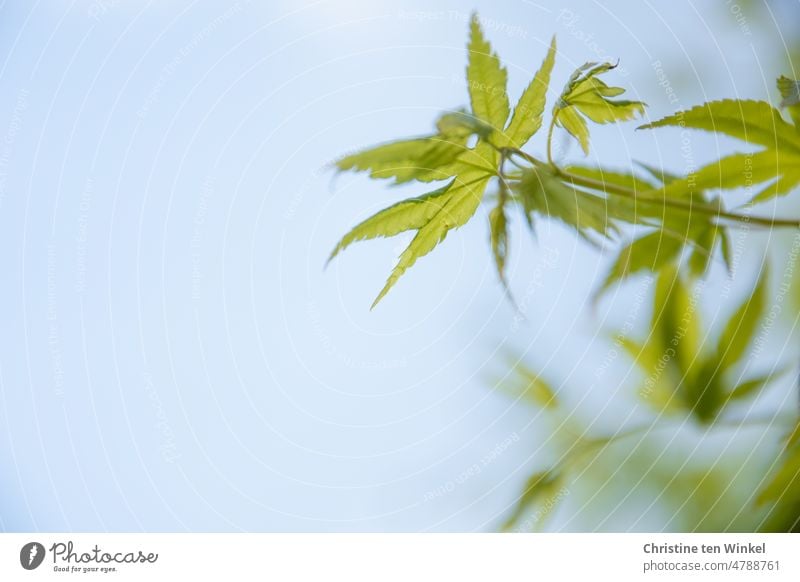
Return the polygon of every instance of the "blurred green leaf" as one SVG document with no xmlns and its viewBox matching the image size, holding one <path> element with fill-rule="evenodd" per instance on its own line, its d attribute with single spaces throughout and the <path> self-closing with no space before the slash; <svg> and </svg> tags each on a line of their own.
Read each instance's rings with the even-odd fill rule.
<svg viewBox="0 0 800 582">
<path fill-rule="evenodd" d="M 562 487 L 562 475 L 550 471 L 536 473 L 529 478 L 515 507 L 500 529 L 507 531 L 520 526 L 527 514 L 533 511 L 536 504 L 544 504 L 539 519 L 534 522 L 530 523 L 530 527 L 524 527 L 525 530 L 531 530 L 548 516 L 554 507 L 558 497 L 559 491 Z"/>
<path fill-rule="evenodd" d="M 727 403 L 749 398 L 761 391 L 766 385 L 778 379 L 786 373 L 787 369 L 786 369 L 758 376 L 741 382 L 732 389 L 727 397 Z"/>
<path fill-rule="evenodd" d="M 754 289 L 740 305 L 727 323 L 720 336 L 716 350 L 716 355 L 720 368 L 724 371 L 739 363 L 753 340 L 766 306 L 766 296 L 769 280 L 768 269 L 765 264 Z"/>
<path fill-rule="evenodd" d="M 453 183 L 452 181 L 445 186 L 425 195 L 405 200 L 386 208 L 355 226 L 335 247 L 328 260 L 332 260 L 337 254 L 354 242 L 381 237 L 390 237 L 411 230 L 418 230 L 430 222 L 450 198 L 449 191 Z"/>
<path fill-rule="evenodd" d="M 800 435 L 800 422 L 798 422 L 787 439 L 782 456 L 781 461 L 756 498 L 756 503 L 760 505 L 772 502 L 780 504 L 784 503 L 797 504 L 800 499 L 800 443 L 797 439 Z M 794 527 L 798 526 L 796 521 Z"/>
<path fill-rule="evenodd" d="M 666 265 L 674 262 L 681 252 L 684 241 L 675 236 L 665 235 L 664 230 L 657 230 L 633 241 L 622 249 L 610 269 L 605 280 L 597 292 L 599 296 L 613 285 L 624 280 L 632 275 L 643 271 L 658 272 Z"/>
</svg>

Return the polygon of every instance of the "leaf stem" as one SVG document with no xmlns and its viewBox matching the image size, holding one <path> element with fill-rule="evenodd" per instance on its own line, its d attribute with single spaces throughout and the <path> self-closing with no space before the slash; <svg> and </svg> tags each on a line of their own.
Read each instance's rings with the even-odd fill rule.
<svg viewBox="0 0 800 582">
<path fill-rule="evenodd" d="M 553 159 L 552 152 L 552 141 L 554 132 L 556 116 L 554 115 L 550 122 L 547 137 L 547 160 L 549 164 L 555 168 L 557 167 Z"/>
</svg>

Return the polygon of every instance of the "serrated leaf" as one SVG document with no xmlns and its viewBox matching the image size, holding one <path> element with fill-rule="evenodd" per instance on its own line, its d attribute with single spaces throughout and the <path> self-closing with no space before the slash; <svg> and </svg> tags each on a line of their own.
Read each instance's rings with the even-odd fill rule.
<svg viewBox="0 0 800 582">
<path fill-rule="evenodd" d="M 589 131 L 584 117 L 600 124 L 619 122 L 629 120 L 644 113 L 645 103 L 637 101 L 612 99 L 624 93 L 625 89 L 609 86 L 602 81 L 597 76 L 610 70 L 617 66 L 610 63 L 587 63 L 573 73 L 565 87 L 558 102 L 554 108 L 553 113 L 556 124 L 569 132 L 580 144 L 585 154 L 589 152 Z"/>
<path fill-rule="evenodd" d="M 509 115 L 509 102 L 507 92 L 507 70 L 502 67 L 498 55 L 492 52 L 491 45 L 485 38 L 478 19 L 477 15 L 473 15 L 470 26 L 471 32 L 468 46 L 469 58 L 467 70 L 467 81 L 469 90 L 472 112 L 476 116 L 500 132 L 504 128 Z"/>
<path fill-rule="evenodd" d="M 787 194 L 800 183 L 800 157 L 777 148 L 749 154 L 734 154 L 711 163 L 689 176 L 671 182 L 660 191 L 666 198 L 676 198 L 697 196 L 700 192 L 719 189 L 726 190 L 741 188 L 752 189 L 754 185 L 765 184 L 760 191 L 751 194 L 753 202 L 763 201 L 775 196 Z"/>
<path fill-rule="evenodd" d="M 766 264 L 762 269 L 759 279 L 753 291 L 741 304 L 726 324 L 719 338 L 716 351 L 720 369 L 725 370 L 739 363 L 742 357 L 746 352 L 753 339 L 766 307 L 766 297 L 769 279 Z"/>
<path fill-rule="evenodd" d="M 436 135 L 426 137 L 390 142 L 366 149 L 339 159 L 334 163 L 340 171 L 368 171 L 371 178 L 382 179 L 394 179 L 394 183 L 398 184 L 414 180 L 425 182 L 447 179 L 453 175 L 442 171 L 442 168 L 454 162 L 466 149 L 466 137 L 454 137 L 446 138 Z"/>
<path fill-rule="evenodd" d="M 453 182 L 434 191 L 422 196 L 404 200 L 384 209 L 363 221 L 356 226 L 340 240 L 329 257 L 329 262 L 340 252 L 354 242 L 381 237 L 390 237 L 411 230 L 418 230 L 428 223 L 435 214 L 440 210 L 448 199 L 447 194 Z"/>
<path fill-rule="evenodd" d="M 782 98 L 781 107 L 792 107 L 800 104 L 800 81 L 791 79 L 785 76 L 781 76 L 777 82 L 780 93 Z"/>
<path fill-rule="evenodd" d="M 602 184 L 613 186 L 618 186 L 630 189 L 636 192 L 645 192 L 654 188 L 654 184 L 646 180 L 631 173 L 617 170 L 613 170 L 596 167 L 591 167 L 575 165 L 566 167 L 566 171 L 570 174 L 592 179 Z"/>
<path fill-rule="evenodd" d="M 589 155 L 589 142 L 590 136 L 587 123 L 573 108 L 568 108 L 560 110 L 556 120 L 556 124 L 564 129 L 578 141 L 585 155 Z"/>
<path fill-rule="evenodd" d="M 631 120 L 644 113 L 644 104 L 638 101 L 624 100 L 612 100 L 604 98 L 601 94 L 587 93 L 568 102 L 575 107 L 585 116 L 594 122 L 600 124 L 612 123 Z"/>
<path fill-rule="evenodd" d="M 779 106 L 787 109 L 794 123 L 796 131 L 800 132 L 800 82 L 781 75 L 777 82 L 778 88 L 782 98 L 782 101 Z"/>
<path fill-rule="evenodd" d="M 661 184 L 667 184 L 679 178 L 679 176 L 660 168 L 638 161 L 635 163 L 646 171 Z"/>
<path fill-rule="evenodd" d="M 524 171 L 516 189 L 528 214 L 537 213 L 544 216 L 556 219 L 573 228 L 579 235 L 592 244 L 596 244 L 595 235 L 606 237 L 610 236 L 618 230 L 614 217 L 609 214 L 609 201 L 604 198 L 585 192 L 565 183 L 549 170 L 545 168 L 538 168 Z"/>
<path fill-rule="evenodd" d="M 469 170 L 459 175 L 443 196 L 442 207 L 419 228 L 416 235 L 400 257 L 388 280 L 372 304 L 373 309 L 405 272 L 420 258 L 426 255 L 442 242 L 450 231 L 463 225 L 472 217 L 481 202 L 485 189 L 492 175 L 480 170 Z"/>
<path fill-rule="evenodd" d="M 507 144 L 520 149 L 541 127 L 546 101 L 546 93 L 548 89 L 557 49 L 555 36 L 553 36 L 548 52 L 541 66 L 528 86 L 523 93 L 514 109 L 512 117 L 505 132 L 505 137 Z"/>
<path fill-rule="evenodd" d="M 757 202 L 788 193 L 800 184 L 800 135 L 793 126 L 784 121 L 777 109 L 765 102 L 745 100 L 726 100 L 710 102 L 641 127 L 642 129 L 668 126 L 679 126 L 722 133 L 764 147 L 760 152 L 731 155 L 711 163 L 689 176 L 672 182 L 662 190 L 667 197 L 681 197 L 690 196 L 702 190 L 748 188 L 762 183 L 762 189 L 752 196 L 752 201 Z"/>
<path fill-rule="evenodd" d="M 691 109 L 674 114 L 657 121 L 643 125 L 638 129 L 646 129 L 670 126 L 685 127 L 721 133 L 758 145 L 773 149 L 779 147 L 800 152 L 800 136 L 781 116 L 779 111 L 766 102 L 749 100 L 722 100 L 709 102 Z"/>
</svg>

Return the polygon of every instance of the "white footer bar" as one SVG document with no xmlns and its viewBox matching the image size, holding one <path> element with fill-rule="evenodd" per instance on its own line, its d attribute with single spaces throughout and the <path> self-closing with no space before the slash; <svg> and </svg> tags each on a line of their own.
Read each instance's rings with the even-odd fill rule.
<svg viewBox="0 0 800 582">
<path fill-rule="evenodd" d="M 445 581 L 588 580 L 800 580 L 800 536 L 788 534 L 56 534 L 0 534 L 0 580 L 149 580 L 193 580 L 362 581 Z"/>
</svg>

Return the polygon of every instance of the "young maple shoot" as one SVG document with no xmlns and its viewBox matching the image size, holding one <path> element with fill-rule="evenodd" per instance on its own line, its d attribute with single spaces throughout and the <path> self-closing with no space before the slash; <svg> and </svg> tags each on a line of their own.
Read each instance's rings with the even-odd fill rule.
<svg viewBox="0 0 800 582">
<path fill-rule="evenodd" d="M 555 36 L 542 64 L 511 112 L 507 90 L 507 72 L 482 31 L 476 15 L 471 20 L 466 77 L 471 109 L 456 109 L 439 116 L 434 134 L 379 145 L 336 160 L 338 170 L 368 172 L 371 178 L 391 180 L 394 184 L 446 182 L 444 186 L 391 206 L 358 224 L 335 246 L 331 259 L 353 242 L 411 232 L 416 233 L 371 306 L 375 306 L 415 262 L 432 251 L 449 233 L 472 220 L 492 183 L 497 187 L 496 203 L 488 214 L 491 248 L 500 281 L 507 287 L 509 206 L 518 206 L 532 230 L 537 217 L 558 220 L 573 228 L 580 238 L 597 246 L 606 240 L 621 240 L 630 224 L 640 236 L 621 248 L 598 292 L 640 271 L 655 271 L 680 262 L 694 278 L 706 272 L 718 248 L 724 261 L 730 266 L 728 227 L 741 222 L 759 226 L 799 226 L 797 221 L 752 217 L 725 210 L 722 198 L 709 192 L 737 188 L 752 182 L 765 185 L 753 198 L 753 204 L 787 192 L 800 182 L 800 127 L 784 121 L 779 111 L 765 102 L 734 100 L 712 102 L 640 127 L 640 129 L 677 125 L 727 134 L 764 149 L 752 154 L 735 154 L 710 164 L 691 176 L 679 177 L 643 166 L 642 176 L 632 172 L 576 165 L 560 168 L 553 160 L 551 147 L 554 130 L 562 127 L 588 154 L 590 145 L 589 122 L 604 124 L 628 121 L 644 114 L 645 103 L 620 98 L 626 90 L 606 84 L 600 77 L 616 67 L 610 63 L 586 63 L 573 72 L 551 111 L 545 159 L 540 159 L 520 149 L 543 127 L 547 92 L 557 53 Z M 797 83 L 784 78 L 778 81 L 785 104 L 794 118 L 797 114 Z"/>
<path fill-rule="evenodd" d="M 769 370 L 751 370 L 748 356 L 767 308 L 768 269 L 764 265 L 750 295 L 734 310 L 710 348 L 701 340 L 714 334 L 703 331 L 692 288 L 718 255 L 730 270 L 733 262 L 729 232 L 732 226 L 800 228 L 800 220 L 751 216 L 725 207 L 726 192 L 753 187 L 747 207 L 784 195 L 800 185 L 800 82 L 784 77 L 777 79 L 783 112 L 764 101 L 730 99 L 710 102 L 640 126 L 640 130 L 676 127 L 713 132 L 740 140 L 756 151 L 727 155 L 683 177 L 639 162 L 639 172 L 571 164 L 560 167 L 551 155 L 555 129 L 564 130 L 588 155 L 591 143 L 590 124 L 622 123 L 645 115 L 645 103 L 622 98 L 625 89 L 608 85 L 601 77 L 615 69 L 613 63 L 586 63 L 572 73 L 551 109 L 544 156 L 536 156 L 521 149 L 544 126 L 547 94 L 558 51 L 554 36 L 542 63 L 512 110 L 506 88 L 507 71 L 485 37 L 476 14 L 470 23 L 466 77 L 470 106 L 442 113 L 432 134 L 378 145 L 337 160 L 338 170 L 367 172 L 371 178 L 425 184 L 427 193 L 398 202 L 356 225 L 334 248 L 330 259 L 354 242 L 412 232 L 416 233 L 374 301 L 373 308 L 416 261 L 430 253 L 449 233 L 471 220 L 486 197 L 494 201 L 488 213 L 489 241 L 498 277 L 507 292 L 510 211 L 517 209 L 533 232 L 538 219 L 558 220 L 572 229 L 581 240 L 604 248 L 617 241 L 619 249 L 595 296 L 643 271 L 656 276 L 652 318 L 647 336 L 641 342 L 619 335 L 617 339 L 647 380 L 638 393 L 654 413 L 653 423 L 577 442 L 557 465 L 532 474 L 503 528 L 517 528 L 535 504 L 545 504 L 549 513 L 569 473 L 582 458 L 623 439 L 650 433 L 672 414 L 688 415 L 705 428 L 718 425 L 731 406 L 753 398 L 790 368 L 775 363 Z M 790 420 L 795 426 L 772 475 L 764 478 L 757 502 L 772 505 L 769 519 L 762 521 L 761 529 L 782 530 L 800 528 L 800 423 L 794 414 Z M 556 391 L 540 376 L 516 362 L 511 368 L 519 376 L 517 397 L 556 414 L 561 408 Z M 487 197 L 489 187 L 496 188 L 496 196 Z"/>
</svg>

